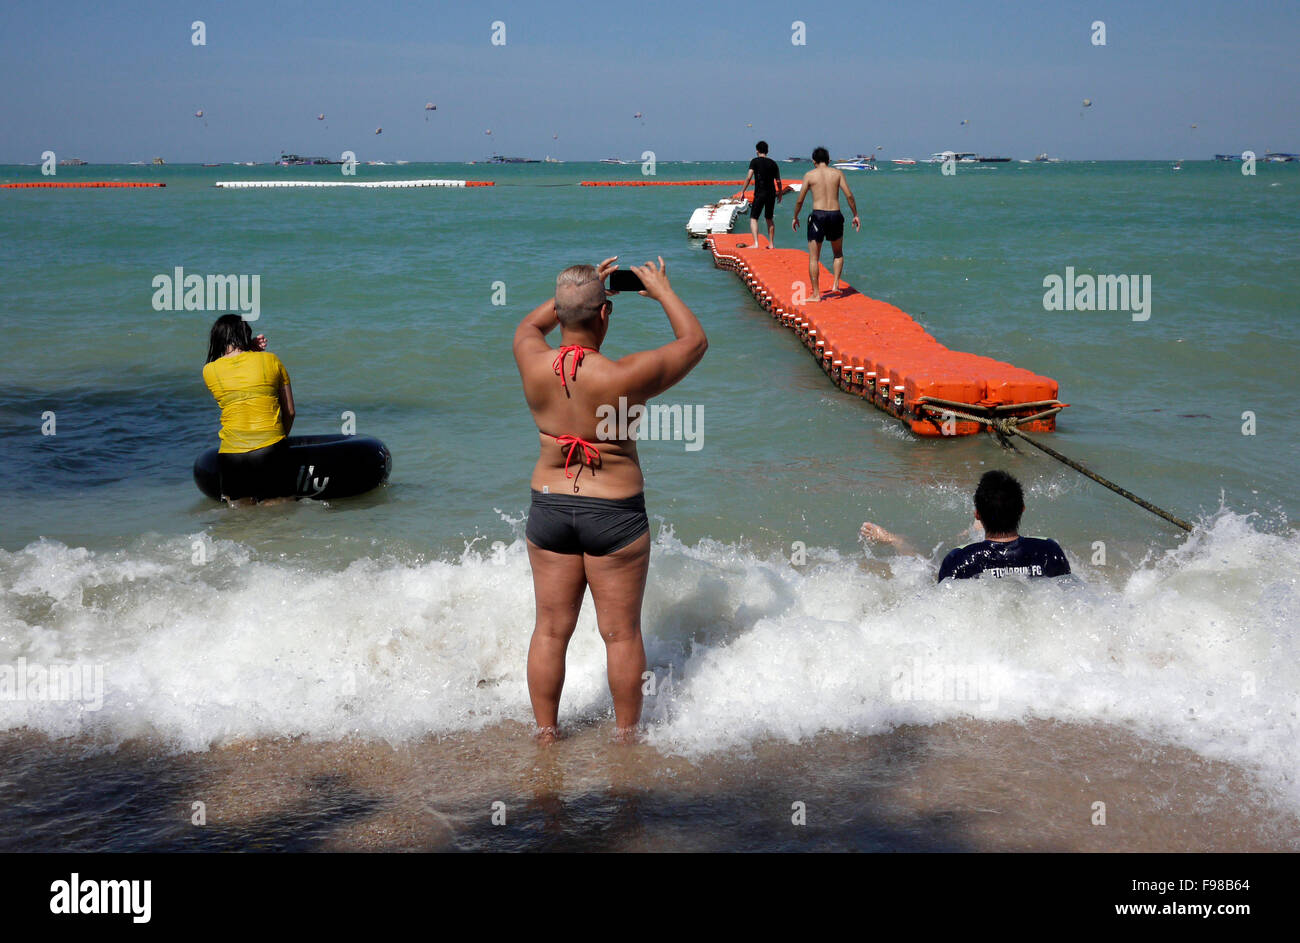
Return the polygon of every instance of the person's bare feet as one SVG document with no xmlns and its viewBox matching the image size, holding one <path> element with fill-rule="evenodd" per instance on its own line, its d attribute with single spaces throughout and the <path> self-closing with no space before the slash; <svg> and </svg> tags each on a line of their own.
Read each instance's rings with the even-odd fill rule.
<svg viewBox="0 0 1300 943">
<path fill-rule="evenodd" d="M 614 742 L 618 744 L 629 745 L 634 744 L 639 742 L 639 730 L 635 727 L 629 728 L 616 728 L 614 736 Z"/>
<path fill-rule="evenodd" d="M 538 728 L 534 733 L 534 739 L 537 744 L 545 746 L 553 744 L 560 738 L 559 729 L 553 726 Z"/>
<path fill-rule="evenodd" d="M 812 302 L 820 302 L 823 298 L 819 295 L 816 296 L 808 297 L 807 301 L 811 303 Z"/>
</svg>

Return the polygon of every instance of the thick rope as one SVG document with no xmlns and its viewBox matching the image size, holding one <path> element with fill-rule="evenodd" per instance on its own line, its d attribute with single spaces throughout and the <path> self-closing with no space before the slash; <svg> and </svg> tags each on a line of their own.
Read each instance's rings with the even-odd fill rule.
<svg viewBox="0 0 1300 943">
<path fill-rule="evenodd" d="M 1030 416 L 1020 417 L 999 417 L 992 415 L 978 416 L 952 407 L 961 406 L 966 410 L 972 409 L 972 404 L 959 404 L 923 397 L 917 405 L 933 413 L 952 415 L 957 418 L 989 426 L 1005 447 L 1012 448 L 1009 437 L 1017 436 L 1052 457 L 1135 504 L 1188 532 L 1193 530 L 1192 525 L 1086 468 L 1068 457 L 1037 441 L 1018 428 L 1018 424 L 1045 418 L 1060 412 L 1064 405 L 1058 405 Z M 1020 408 L 1051 404 L 1048 402 L 1015 405 L 1010 408 Z M 1005 411 L 1006 407 L 994 407 Z"/>
</svg>

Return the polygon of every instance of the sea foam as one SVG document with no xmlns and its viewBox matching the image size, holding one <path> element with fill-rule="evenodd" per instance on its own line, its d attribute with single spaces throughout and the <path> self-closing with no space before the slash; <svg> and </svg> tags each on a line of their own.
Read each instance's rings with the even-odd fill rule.
<svg viewBox="0 0 1300 943">
<path fill-rule="evenodd" d="M 1300 808 L 1296 778 L 1300 691 L 1300 537 L 1260 532 L 1247 517 L 1223 511 L 1204 528 L 1122 574 L 1085 566 L 1070 580 L 934 582 L 933 561 L 884 555 L 879 559 L 811 549 L 804 567 L 730 543 L 681 544 L 666 527 L 655 540 L 643 625 L 655 692 L 645 700 L 648 738 L 660 751 L 690 756 L 743 749 L 764 739 L 794 741 L 826 732 L 868 736 L 905 724 L 934 724 L 960 718 L 1018 722 L 1033 718 L 1109 724 L 1250 768 L 1273 794 Z M 258 555 L 242 544 L 201 538 L 141 539 L 128 549 L 99 553 L 42 540 L 0 556 L 0 664 L 103 666 L 103 704 L 0 695 L 0 729 L 33 728 L 55 737 L 86 735 L 108 746 L 143 735 L 179 750 L 202 750 L 241 738 L 291 736 L 398 741 L 531 719 L 524 668 L 534 606 L 526 550 L 520 538 L 497 552 L 470 550 L 451 560 L 360 559 L 340 568 Z M 609 713 L 603 650 L 588 599 L 570 648 L 561 721 L 601 720 Z M 195 539 L 206 540 L 202 563 L 195 563 Z"/>
</svg>

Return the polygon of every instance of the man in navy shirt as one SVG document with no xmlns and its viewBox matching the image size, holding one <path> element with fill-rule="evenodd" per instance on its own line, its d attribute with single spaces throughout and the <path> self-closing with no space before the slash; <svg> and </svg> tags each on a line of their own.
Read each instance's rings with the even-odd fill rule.
<svg viewBox="0 0 1300 943">
<path fill-rule="evenodd" d="M 774 206 L 781 198 L 782 183 L 778 164 L 767 156 L 768 152 L 767 142 L 759 141 L 756 145 L 756 157 L 751 160 L 748 173 L 741 191 L 742 199 L 752 180 L 754 185 L 754 195 L 751 206 L 751 231 L 753 238 L 752 246 L 757 247 L 759 243 L 759 215 L 765 214 L 768 232 L 769 245 L 774 247 Z"/>
<path fill-rule="evenodd" d="M 1022 537 L 1018 532 L 1019 522 L 1025 509 L 1021 484 L 1005 471 L 995 470 L 984 473 L 974 495 L 975 517 L 985 531 L 985 540 L 950 551 L 943 560 L 938 577 L 940 582 L 947 578 L 1057 577 L 1070 574 L 1070 567 L 1062 549 L 1054 540 L 1036 537 Z M 859 532 L 863 538 L 894 544 L 902 552 L 913 552 L 904 541 L 875 524 L 866 521 Z"/>
</svg>

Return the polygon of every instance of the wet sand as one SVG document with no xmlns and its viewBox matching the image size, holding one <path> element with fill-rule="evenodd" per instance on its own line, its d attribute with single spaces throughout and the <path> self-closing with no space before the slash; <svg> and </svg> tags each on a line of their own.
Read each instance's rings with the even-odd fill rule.
<svg viewBox="0 0 1300 943">
<path fill-rule="evenodd" d="M 614 745 L 608 722 L 576 729 L 551 747 L 538 747 L 522 725 L 508 724 L 472 734 L 394 745 L 370 742 L 243 741 L 201 753 L 168 753 L 156 744 L 136 740 L 111 751 L 83 741 L 54 741 L 35 733 L 6 734 L 0 741 L 0 851 L 1124 851 L 1179 852 L 1300 850 L 1300 817 L 1276 805 L 1243 770 L 1112 728 L 1037 721 L 1025 725 L 973 722 L 905 728 L 870 738 L 824 736 L 798 743 L 762 743 L 748 751 L 694 759 L 666 756 L 649 745 Z M 1106 825 L 1092 825 L 1094 802 L 1105 802 Z M 195 802 L 202 802 L 207 824 L 194 825 Z M 792 823 L 801 802 L 807 824 Z"/>
</svg>

